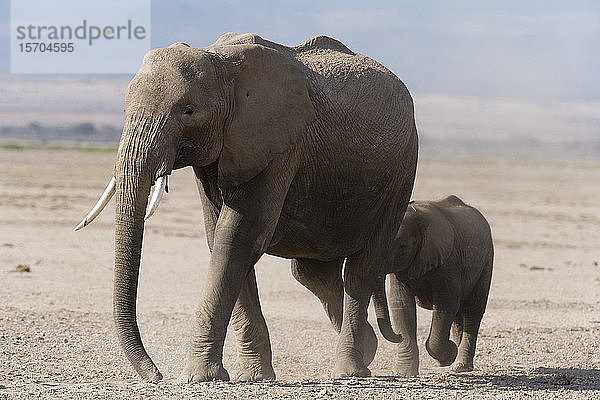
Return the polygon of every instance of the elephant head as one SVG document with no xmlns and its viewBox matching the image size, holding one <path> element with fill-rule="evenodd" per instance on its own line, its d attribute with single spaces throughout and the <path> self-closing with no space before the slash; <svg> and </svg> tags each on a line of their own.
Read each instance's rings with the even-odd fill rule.
<svg viewBox="0 0 600 400">
<path fill-rule="evenodd" d="M 416 204 L 411 202 L 408 207 L 396 238 L 397 253 L 394 264 L 397 272 L 411 279 L 418 279 L 433 269 L 443 265 L 452 252 L 454 243 L 454 229 L 444 214 L 435 206 L 427 204 Z"/>
<path fill-rule="evenodd" d="M 395 243 L 395 257 L 393 263 L 393 271 L 400 280 L 408 282 L 415 281 L 432 270 L 444 264 L 453 251 L 455 236 L 452 225 L 437 207 L 426 204 L 417 204 L 410 202 L 401 225 L 397 233 Z M 395 333 L 392 329 L 385 289 L 385 275 L 379 277 L 373 295 L 373 300 L 376 312 L 378 325 L 383 336 L 391 342 L 398 343 L 402 340 L 401 336 Z M 390 308 L 393 314 L 397 300 L 392 295 Z"/>
<path fill-rule="evenodd" d="M 217 163 L 218 169 L 218 185 L 222 192 L 248 181 L 261 172 L 273 158 L 298 141 L 314 114 L 307 78 L 291 59 L 276 51 L 257 44 L 243 44 L 194 49 L 183 43 L 177 43 L 169 47 L 152 50 L 145 55 L 141 68 L 127 87 L 125 102 L 126 119 L 120 142 L 112 180 L 98 203 L 76 229 L 88 225 L 116 193 L 114 290 L 113 303 L 114 319 L 122 348 L 138 373 L 147 380 L 156 381 L 162 378 L 160 373 L 144 349 L 136 320 L 136 300 L 144 222 L 157 206 L 172 170 L 188 166 L 201 167 Z M 148 198 L 152 184 L 156 186 L 149 207 Z"/>
</svg>

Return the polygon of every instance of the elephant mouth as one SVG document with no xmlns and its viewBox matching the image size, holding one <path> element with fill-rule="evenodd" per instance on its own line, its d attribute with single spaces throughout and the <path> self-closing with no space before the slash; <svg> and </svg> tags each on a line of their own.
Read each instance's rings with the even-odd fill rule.
<svg viewBox="0 0 600 400">
<path fill-rule="evenodd" d="M 116 192 L 116 181 L 115 177 L 112 177 L 103 193 L 97 202 L 88 214 L 84 218 L 73 230 L 77 231 L 88 225 L 99 215 L 109 202 Z M 158 207 L 165 192 L 168 193 L 168 179 L 169 173 L 165 173 L 157 178 L 154 184 L 154 190 L 148 204 L 144 220 L 145 221 L 152 216 Z"/>
</svg>

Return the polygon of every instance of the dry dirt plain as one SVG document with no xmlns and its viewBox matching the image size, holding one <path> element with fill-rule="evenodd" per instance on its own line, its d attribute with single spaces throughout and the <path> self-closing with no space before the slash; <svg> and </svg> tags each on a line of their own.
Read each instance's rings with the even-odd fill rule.
<svg viewBox="0 0 600 400">
<path fill-rule="evenodd" d="M 421 377 L 408 379 L 393 378 L 394 347 L 382 339 L 372 369 L 374 379 L 330 380 L 330 371 L 333 365 L 335 336 L 317 299 L 292 279 L 287 261 L 265 255 L 257 266 L 260 294 L 272 341 L 277 382 L 247 384 L 214 382 L 189 386 L 175 383 L 184 364 L 190 323 L 198 298 L 208 254 L 199 202 L 191 171 L 187 169 L 173 173 L 170 192 L 146 227 L 139 300 L 139 322 L 146 347 L 166 378 L 157 385 L 141 382 L 121 353 L 113 331 L 111 312 L 113 225 L 111 205 L 93 225 L 78 233 L 72 230 L 99 196 L 110 177 L 114 152 L 2 149 L 0 157 L 0 398 L 146 398 L 343 398 L 504 398 L 600 398 L 600 167 L 600 163 L 514 161 L 510 160 L 420 160 L 414 199 L 434 199 L 453 192 L 483 211 L 492 225 L 496 249 L 495 270 L 488 309 L 482 325 L 474 372 L 460 375 L 436 366 L 423 349 L 421 355 Z M 429 313 L 420 309 L 418 330 L 421 349 L 428 331 Z M 236 354 L 232 339 L 228 335 L 224 363 L 231 367 Z M 30 265 L 30 272 L 12 272 L 20 264 Z"/>
</svg>

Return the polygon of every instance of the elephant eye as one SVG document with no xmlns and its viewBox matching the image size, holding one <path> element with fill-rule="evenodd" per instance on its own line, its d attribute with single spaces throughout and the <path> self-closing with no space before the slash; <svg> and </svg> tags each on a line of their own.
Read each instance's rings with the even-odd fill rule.
<svg viewBox="0 0 600 400">
<path fill-rule="evenodd" d="M 185 115 L 192 115 L 194 111 L 192 108 L 187 108 L 184 112 Z"/>
</svg>

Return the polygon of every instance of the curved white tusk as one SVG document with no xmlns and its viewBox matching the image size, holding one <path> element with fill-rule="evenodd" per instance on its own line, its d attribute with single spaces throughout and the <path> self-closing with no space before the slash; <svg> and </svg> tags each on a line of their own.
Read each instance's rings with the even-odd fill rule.
<svg viewBox="0 0 600 400">
<path fill-rule="evenodd" d="M 104 192 L 98 201 L 92 209 L 87 215 L 73 230 L 77 231 L 90 224 L 100 213 L 108 203 L 114 194 L 116 185 L 116 180 L 113 176 L 109 183 Z"/>
<path fill-rule="evenodd" d="M 151 217 L 158 207 L 165 190 L 168 186 L 168 175 L 163 175 L 156 180 L 155 185 L 154 191 L 148 206 L 146 214 L 144 220 L 146 220 Z"/>
</svg>

